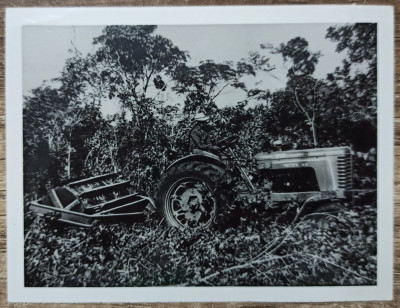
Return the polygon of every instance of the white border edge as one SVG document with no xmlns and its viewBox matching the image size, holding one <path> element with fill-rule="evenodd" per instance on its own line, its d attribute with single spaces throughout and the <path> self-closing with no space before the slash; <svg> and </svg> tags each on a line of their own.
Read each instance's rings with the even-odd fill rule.
<svg viewBox="0 0 400 308">
<path fill-rule="evenodd" d="M 349 300 L 353 301 L 368 300 L 391 300 L 393 296 L 393 215 L 393 179 L 393 133 L 394 49 L 393 6 L 366 6 L 330 5 L 328 6 L 271 6 L 196 7 L 98 8 L 16 8 L 6 9 L 6 109 L 7 213 L 7 246 L 8 300 L 12 302 L 122 302 L 172 302 L 269 301 L 287 301 L 287 293 L 293 293 L 291 301 L 338 301 Z M 22 151 L 18 151 L 22 146 L 22 95 L 21 30 L 23 25 L 46 25 L 89 24 L 94 14 L 100 14 L 101 22 L 97 21 L 95 25 L 110 24 L 114 18 L 114 24 L 127 24 L 126 20 L 127 14 L 136 14 L 136 24 L 155 24 L 201 24 L 208 20 L 215 24 L 225 24 L 232 14 L 238 14 L 242 17 L 232 23 L 238 24 L 247 22 L 251 12 L 251 23 L 278 23 L 273 16 L 266 22 L 266 12 L 276 16 L 284 14 L 279 23 L 323 22 L 329 23 L 378 21 L 378 53 L 385 52 L 385 57 L 378 56 L 378 107 L 378 123 L 382 123 L 384 130 L 380 127 L 378 141 L 378 164 L 386 166 L 378 169 L 379 196 L 378 203 L 389 204 L 385 211 L 378 211 L 378 286 L 350 287 L 221 287 L 214 288 L 216 292 L 206 287 L 191 287 L 185 288 L 171 287 L 123 288 L 24 288 L 23 283 L 23 247 L 14 244 L 16 238 L 23 241 L 23 218 L 19 212 L 23 202 L 21 190 L 22 186 Z M 196 10 L 196 18 L 189 14 L 178 22 L 167 19 L 174 15 L 178 9 L 183 13 L 190 13 Z M 299 10 L 318 11 L 314 19 L 306 18 L 299 20 Z M 382 83 L 382 75 L 389 79 L 391 74 L 391 80 Z M 322 14 L 326 14 L 329 6 L 329 18 L 324 18 Z M 101 14 L 110 16 L 111 9 L 111 19 L 102 18 Z M 153 18 L 148 18 L 149 11 L 153 14 Z M 382 42 L 379 37 L 389 37 Z M 89 13 L 91 18 L 82 17 Z M 389 255 L 382 254 L 383 248 Z M 382 101 L 389 102 L 382 107 Z M 221 11 L 226 15 L 221 18 Z M 336 14 L 331 13 L 336 9 Z M 354 18 L 355 13 L 359 18 Z"/>
</svg>

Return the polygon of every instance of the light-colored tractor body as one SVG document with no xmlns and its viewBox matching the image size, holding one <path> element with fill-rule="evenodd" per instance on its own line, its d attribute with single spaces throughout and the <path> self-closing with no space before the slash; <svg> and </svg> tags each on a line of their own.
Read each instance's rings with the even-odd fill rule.
<svg viewBox="0 0 400 308">
<path fill-rule="evenodd" d="M 352 170 L 351 151 L 349 147 L 333 147 L 331 148 L 323 148 L 299 150 L 295 150 L 267 153 L 260 153 L 254 156 L 257 168 L 261 172 L 265 171 L 274 181 L 271 197 L 272 201 L 304 200 L 312 196 L 335 198 L 340 199 L 344 199 L 348 197 L 352 188 Z"/>
</svg>

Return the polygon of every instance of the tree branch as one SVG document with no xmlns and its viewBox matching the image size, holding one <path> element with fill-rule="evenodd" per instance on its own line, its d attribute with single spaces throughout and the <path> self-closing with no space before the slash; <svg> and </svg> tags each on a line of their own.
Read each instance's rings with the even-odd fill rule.
<svg viewBox="0 0 400 308">
<path fill-rule="evenodd" d="M 305 201 L 297 214 L 291 224 L 287 227 L 283 233 L 287 233 L 285 237 L 280 241 L 280 243 L 271 250 L 271 248 L 275 245 L 278 240 L 275 240 L 266 247 L 261 249 L 263 250 L 250 260 L 254 260 L 261 257 L 263 255 L 267 253 L 272 254 L 278 250 L 293 233 L 296 228 L 300 225 L 304 218 L 298 223 L 297 222 L 300 216 L 304 210 L 307 204 L 315 198 L 315 196 L 312 196 Z"/>
<path fill-rule="evenodd" d="M 210 101 L 215 99 L 218 95 L 220 95 L 223 90 L 228 86 L 229 86 L 229 83 L 225 84 L 213 97 L 212 95 L 212 99 L 210 96 Z"/>
<path fill-rule="evenodd" d="M 219 275 L 219 274 L 223 274 L 233 270 L 242 269 L 252 267 L 256 264 L 261 264 L 269 261 L 276 260 L 280 260 L 291 256 L 294 254 L 286 254 L 288 255 L 280 256 L 270 256 L 269 258 L 258 260 L 249 261 L 241 264 L 226 268 L 222 270 L 209 275 L 201 278 L 198 282 L 204 282 L 209 279 L 213 278 Z"/>
<path fill-rule="evenodd" d="M 294 91 L 292 89 L 293 94 L 294 92 L 295 99 L 295 104 L 297 104 L 297 105 L 305 115 L 310 123 L 311 125 L 312 121 L 311 118 L 305 108 L 301 105 L 300 100 L 297 93 L 297 92 L 296 88 Z"/>
<path fill-rule="evenodd" d="M 313 258 L 318 259 L 324 262 L 339 268 L 345 271 L 346 272 L 350 273 L 364 279 L 371 281 L 376 282 L 376 279 L 373 279 L 362 275 L 357 273 L 333 262 L 325 258 L 321 257 L 317 255 L 306 253 L 298 253 L 296 254 L 302 255 L 306 255 Z"/>
</svg>

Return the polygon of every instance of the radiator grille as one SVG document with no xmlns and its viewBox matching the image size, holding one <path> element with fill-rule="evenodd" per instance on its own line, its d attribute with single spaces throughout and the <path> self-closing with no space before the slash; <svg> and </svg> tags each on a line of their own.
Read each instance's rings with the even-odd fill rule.
<svg viewBox="0 0 400 308">
<path fill-rule="evenodd" d="M 338 181 L 338 185 L 339 189 L 352 189 L 352 166 L 351 155 L 349 154 L 345 156 L 341 156 L 337 157 L 337 165 Z"/>
</svg>

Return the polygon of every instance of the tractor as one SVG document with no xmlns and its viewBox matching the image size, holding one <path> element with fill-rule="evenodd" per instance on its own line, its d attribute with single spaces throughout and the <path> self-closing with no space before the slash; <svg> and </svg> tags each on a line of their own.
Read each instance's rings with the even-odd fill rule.
<svg viewBox="0 0 400 308">
<path fill-rule="evenodd" d="M 262 204 L 266 207 L 275 207 L 292 202 L 310 202 L 319 204 L 323 202 L 339 203 L 347 200 L 350 196 L 352 188 L 352 162 L 350 147 L 339 147 L 281 151 L 257 154 L 250 159 L 239 159 L 231 148 L 237 140 L 233 136 L 218 141 L 219 153 L 214 153 L 198 149 L 193 150 L 191 154 L 177 160 L 167 167 L 152 198 L 135 193 L 129 181 L 113 173 L 72 182 L 48 191 L 48 195 L 30 203 L 31 209 L 41 214 L 56 213 L 61 221 L 79 226 L 90 226 L 95 221 L 139 220 L 145 218 L 148 208 L 156 208 L 161 214 L 168 225 L 181 229 L 190 228 L 208 228 L 215 222 L 219 212 L 223 212 L 225 206 L 239 199 L 244 199 L 251 203 Z"/>
<path fill-rule="evenodd" d="M 260 153 L 247 160 L 239 159 L 231 148 L 237 139 L 233 137 L 229 137 L 217 142 L 221 153 L 220 155 L 206 151 L 195 149 L 192 154 L 177 160 L 168 167 L 161 179 L 155 194 L 156 207 L 163 216 L 168 225 L 181 228 L 209 227 L 226 204 L 238 199 L 244 199 L 255 204 L 263 204 L 267 207 L 277 206 L 294 201 L 299 202 L 311 202 L 319 204 L 323 202 L 339 203 L 345 201 L 350 197 L 352 188 L 352 164 L 351 151 L 349 147 L 316 148 L 312 149 L 281 151 L 269 153 Z"/>
</svg>

